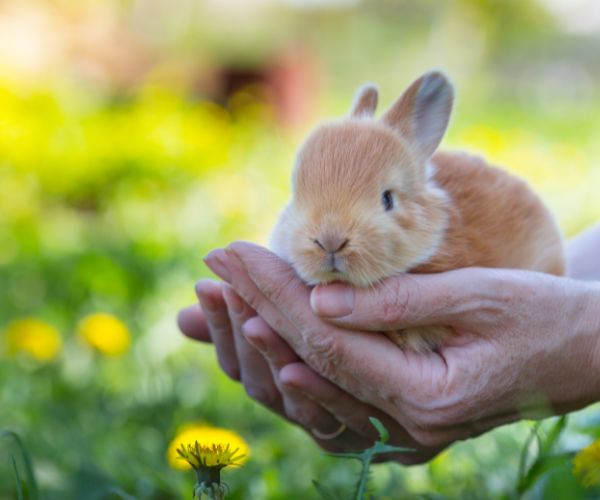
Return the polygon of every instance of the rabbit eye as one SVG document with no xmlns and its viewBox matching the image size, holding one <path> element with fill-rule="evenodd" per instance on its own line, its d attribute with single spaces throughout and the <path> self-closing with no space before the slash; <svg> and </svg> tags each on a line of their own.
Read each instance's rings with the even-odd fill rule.
<svg viewBox="0 0 600 500">
<path fill-rule="evenodd" d="M 391 190 L 387 190 L 382 193 L 382 203 L 386 211 L 388 211 L 392 210 L 394 206 L 394 202 Z"/>
</svg>

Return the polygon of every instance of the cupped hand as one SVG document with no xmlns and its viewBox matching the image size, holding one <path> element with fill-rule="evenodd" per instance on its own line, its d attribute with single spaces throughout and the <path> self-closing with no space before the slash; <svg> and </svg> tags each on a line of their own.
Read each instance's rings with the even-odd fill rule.
<svg viewBox="0 0 600 500">
<path fill-rule="evenodd" d="M 319 375 L 306 365 L 280 336 L 226 284 L 203 279 L 195 286 L 200 303 L 182 310 L 177 319 L 183 333 L 196 340 L 214 343 L 219 362 L 224 372 L 231 378 L 242 382 L 249 396 L 275 412 L 307 430 L 315 441 L 327 451 L 336 452 L 360 450 L 371 445 L 377 434 L 367 417 L 374 416 L 380 419 L 391 433 L 391 443 L 411 447 L 415 452 L 394 454 L 387 457 L 408 464 L 426 461 L 439 452 L 443 447 L 430 448 L 421 446 L 393 419 L 380 410 L 362 402 Z M 314 435 L 319 435 L 336 435 L 332 438 L 320 439 Z M 347 428 L 336 436 L 341 423 Z M 221 274 L 227 273 L 227 269 L 222 269 Z"/>
<path fill-rule="evenodd" d="M 246 243 L 235 243 L 226 250 L 212 251 L 206 262 L 249 306 L 262 320 L 250 320 L 276 340 L 278 333 L 290 356 L 298 356 L 308 367 L 286 358 L 283 367 L 301 366 L 331 391 L 328 397 L 320 398 L 316 389 L 307 383 L 299 392 L 303 399 L 315 402 L 342 423 L 351 416 L 356 421 L 376 412 L 387 417 L 386 423 L 395 422 L 396 442 L 415 446 L 428 452 L 519 418 L 560 413 L 580 408 L 600 398 L 598 339 L 600 335 L 600 292 L 597 284 L 589 284 L 532 272 L 472 268 L 431 275 L 397 275 L 370 289 L 356 289 L 341 283 L 312 289 L 298 279 L 291 268 L 268 250 Z M 456 334 L 436 352 L 421 354 L 401 350 L 378 331 L 433 324 L 451 326 Z M 284 395 L 282 366 L 277 366 L 266 356 L 272 381 Z M 343 395 L 350 395 L 359 406 L 341 409 L 327 405 Z M 355 430 L 368 428 L 365 422 L 351 425 Z M 238 351 L 238 362 L 247 355 Z"/>
</svg>

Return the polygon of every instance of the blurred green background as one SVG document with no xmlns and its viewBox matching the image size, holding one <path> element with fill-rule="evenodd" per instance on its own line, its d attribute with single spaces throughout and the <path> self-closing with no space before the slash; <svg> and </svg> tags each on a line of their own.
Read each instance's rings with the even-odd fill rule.
<svg viewBox="0 0 600 500">
<path fill-rule="evenodd" d="M 178 309 L 194 301 L 194 280 L 210 275 L 201 258 L 213 248 L 241 238 L 263 243 L 289 193 L 289 177 L 295 149 L 303 136 L 319 119 L 346 114 L 356 88 L 367 80 L 380 84 L 382 106 L 388 105 L 411 81 L 430 68 L 444 69 L 456 84 L 458 97 L 445 146 L 473 151 L 527 179 L 550 205 L 566 235 L 573 235 L 600 218 L 600 4 L 595 0 L 479 0 L 417 1 L 365 0 L 0 0 L 0 332 L 0 428 L 17 431 L 31 455 L 42 499 L 140 498 L 145 499 L 187 498 L 191 494 L 192 474 L 170 469 L 164 454 L 179 425 L 197 421 L 232 429 L 249 441 L 253 456 L 243 469 L 223 472 L 233 498 L 317 498 L 311 479 L 317 479 L 341 496 L 357 475 L 353 465 L 324 456 L 301 431 L 290 427 L 247 398 L 242 388 L 220 373 L 211 347 L 193 344 L 178 333 L 174 320 Z M 531 424 L 525 421 L 456 445 L 428 465 L 404 469 L 395 464 L 375 466 L 373 488 L 385 498 L 495 498 L 514 491 L 520 454 Z M 572 475 L 568 459 L 540 477 L 529 496 L 552 498 L 597 497 L 598 491 L 583 489 Z M 595 408 L 576 414 L 557 445 L 562 450 L 578 450 L 600 434 Z M 9 438 L 0 440 L 0 499 L 17 498 L 11 456 L 22 466 L 17 449 Z M 94 337 L 124 336 L 112 350 L 92 341 Z M 98 313 L 109 315 L 106 323 L 80 323 Z"/>
</svg>

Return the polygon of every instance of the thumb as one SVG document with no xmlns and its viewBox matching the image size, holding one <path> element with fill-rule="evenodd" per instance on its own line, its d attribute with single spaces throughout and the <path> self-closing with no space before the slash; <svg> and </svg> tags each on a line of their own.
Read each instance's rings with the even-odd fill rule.
<svg viewBox="0 0 600 500">
<path fill-rule="evenodd" d="M 386 331 L 404 328 L 411 326 L 440 325 L 463 327 L 468 319 L 473 320 L 472 314 L 482 309 L 487 298 L 493 296 L 495 271 L 476 268 L 468 268 L 443 273 L 422 275 L 412 274 L 402 274 L 391 277 L 370 288 L 356 288 L 346 283 L 337 283 L 317 286 L 312 290 L 310 301 L 314 313 L 337 326 L 358 330 Z"/>
</svg>

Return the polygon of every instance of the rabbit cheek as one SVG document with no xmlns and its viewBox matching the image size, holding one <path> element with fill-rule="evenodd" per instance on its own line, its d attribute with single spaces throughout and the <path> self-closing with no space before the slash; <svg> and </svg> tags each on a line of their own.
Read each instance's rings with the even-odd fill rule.
<svg viewBox="0 0 600 500">
<path fill-rule="evenodd" d="M 414 203 L 403 212 L 397 215 L 395 219 L 398 226 L 398 231 L 401 239 L 398 243 L 395 260 L 397 271 L 403 272 L 429 260 L 435 253 L 441 245 L 447 224 L 448 215 L 443 206 L 439 206 L 429 203 Z"/>
</svg>

